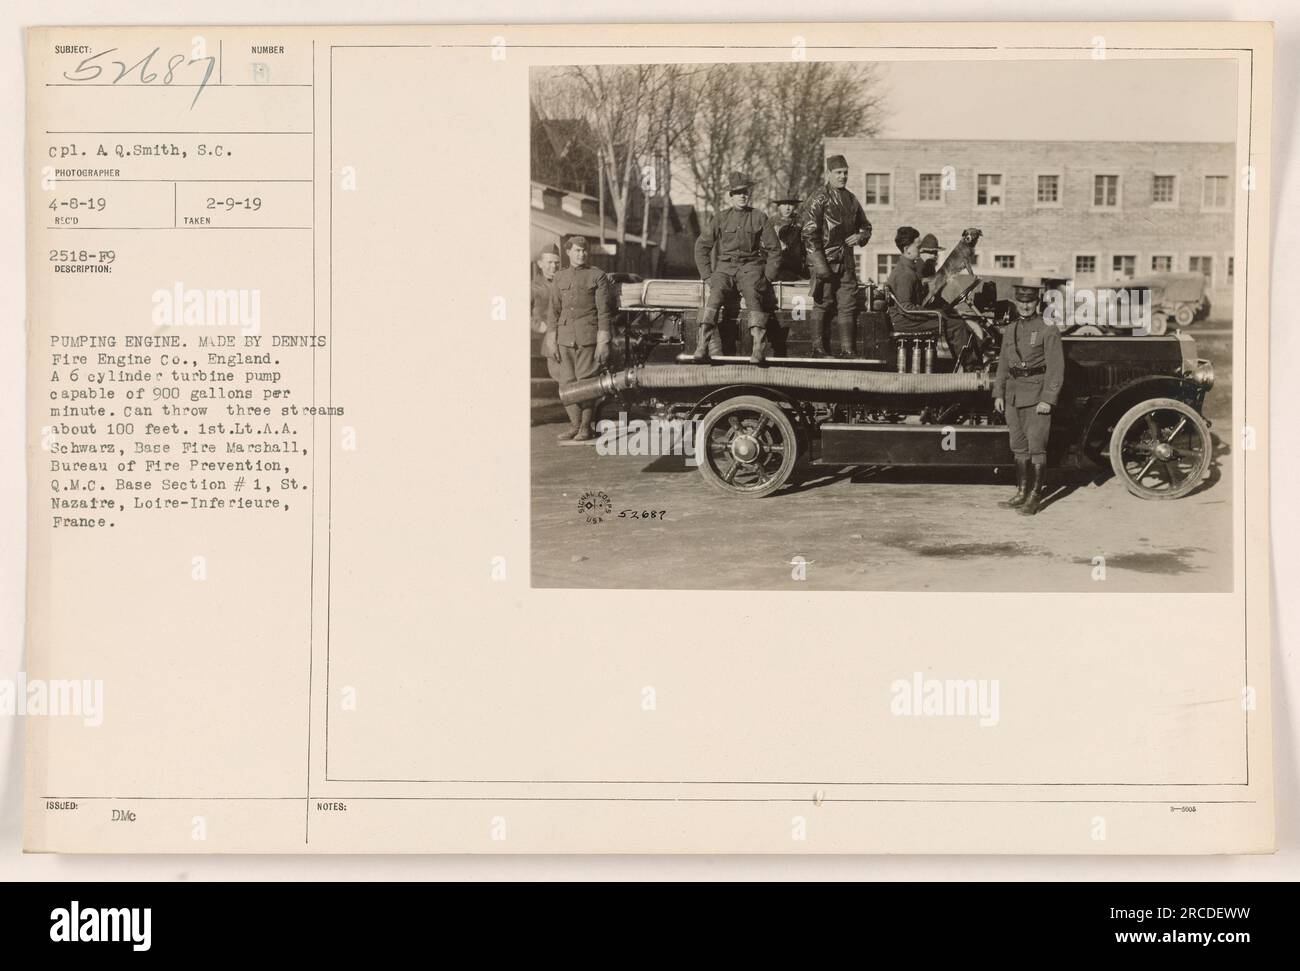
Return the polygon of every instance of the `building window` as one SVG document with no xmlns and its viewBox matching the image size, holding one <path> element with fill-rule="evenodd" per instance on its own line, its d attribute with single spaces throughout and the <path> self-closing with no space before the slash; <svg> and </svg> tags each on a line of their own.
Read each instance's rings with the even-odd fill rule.
<svg viewBox="0 0 1300 971">
<path fill-rule="evenodd" d="M 878 253 L 876 257 L 876 278 L 879 283 L 887 280 L 900 259 L 900 253 Z"/>
<path fill-rule="evenodd" d="M 1098 257 L 1095 255 L 1076 255 L 1074 263 L 1074 272 L 1076 276 L 1091 276 L 1095 275 L 1097 271 Z"/>
<path fill-rule="evenodd" d="M 942 188 L 942 173 L 918 173 L 918 201 L 922 203 L 939 203 L 943 201 Z"/>
<path fill-rule="evenodd" d="M 977 190 L 976 207 L 1001 207 L 1003 202 L 1003 176 L 998 173 L 982 173 L 977 175 L 976 186 Z"/>
<path fill-rule="evenodd" d="M 1152 194 L 1152 205 L 1176 205 L 1177 201 L 1176 175 L 1155 175 L 1153 179 Z"/>
<path fill-rule="evenodd" d="M 1094 189 L 1093 208 L 1119 208 L 1119 175 L 1095 175 L 1094 180 Z"/>
<path fill-rule="evenodd" d="M 1136 268 L 1136 255 L 1114 255 L 1112 258 L 1112 272 L 1115 278 L 1123 278 L 1127 279 L 1135 276 Z"/>
<path fill-rule="evenodd" d="M 993 256 L 993 264 L 995 269 L 1002 270 L 1016 270 L 1018 261 L 1016 254 L 1003 254 L 995 253 Z"/>
<path fill-rule="evenodd" d="M 1229 206 L 1229 180 L 1228 176 L 1217 175 L 1205 176 L 1203 187 L 1202 208 L 1208 210 L 1226 210 Z"/>
<path fill-rule="evenodd" d="M 867 173 L 865 177 L 865 188 L 863 202 L 864 207 L 887 207 L 891 205 L 891 173 Z"/>
<path fill-rule="evenodd" d="M 1233 285 L 1235 281 L 1235 256 L 1229 255 L 1226 259 L 1226 284 Z"/>
<path fill-rule="evenodd" d="M 1188 267 L 1189 272 L 1200 273 L 1205 277 L 1207 281 L 1212 281 L 1213 277 L 1213 257 L 1203 255 L 1199 256 L 1189 256 Z"/>
<path fill-rule="evenodd" d="M 1172 272 L 1173 260 L 1172 256 L 1166 255 L 1153 255 L 1151 258 L 1151 272 Z"/>
<path fill-rule="evenodd" d="M 1060 174 L 1038 174 L 1036 181 L 1036 204 L 1042 206 L 1052 206 L 1060 204 Z"/>
</svg>

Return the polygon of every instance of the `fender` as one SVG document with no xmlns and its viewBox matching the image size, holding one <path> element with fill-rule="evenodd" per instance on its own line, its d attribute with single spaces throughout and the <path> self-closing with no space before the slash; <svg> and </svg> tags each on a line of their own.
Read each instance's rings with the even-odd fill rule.
<svg viewBox="0 0 1300 971">
<path fill-rule="evenodd" d="M 691 406 L 691 418 L 699 418 L 708 407 L 728 398 L 741 395 L 752 395 L 762 397 L 788 405 L 792 410 L 797 424 L 802 415 L 802 410 L 799 403 L 787 394 L 778 389 L 762 386 L 740 384 L 720 387 L 711 389 Z"/>
<path fill-rule="evenodd" d="M 1088 409 L 1081 418 L 1078 446 L 1082 453 L 1091 454 L 1089 444 L 1104 436 L 1108 427 L 1132 406 L 1146 400 L 1163 397 L 1173 398 L 1184 401 L 1200 413 L 1206 389 L 1185 376 L 1166 375 L 1148 375 L 1131 380 L 1113 390 L 1108 396 L 1089 403 Z"/>
</svg>

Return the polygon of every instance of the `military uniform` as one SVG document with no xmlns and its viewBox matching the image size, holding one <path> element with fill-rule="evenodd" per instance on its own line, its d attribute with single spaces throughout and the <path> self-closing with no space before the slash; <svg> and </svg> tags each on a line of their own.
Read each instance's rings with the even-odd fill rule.
<svg viewBox="0 0 1300 971">
<path fill-rule="evenodd" d="M 768 226 L 768 238 L 767 247 L 769 255 L 764 274 L 770 282 L 807 279 L 807 275 L 801 225 L 797 215 L 788 218 L 779 216 L 771 218 Z"/>
<path fill-rule="evenodd" d="M 594 376 L 600 370 L 595 356 L 597 343 L 610 340 L 610 285 L 607 275 L 595 266 L 567 267 L 557 272 L 553 283 L 547 320 L 548 326 L 555 329 L 557 344 L 561 353 L 562 382 L 566 383 Z"/>
<path fill-rule="evenodd" d="M 607 275 L 600 269 L 591 266 L 571 267 L 557 271 L 551 288 L 546 324 L 555 331 L 559 357 L 556 378 L 562 388 L 575 381 L 593 377 L 599 373 L 598 344 L 608 344 L 610 337 L 610 302 L 612 289 Z M 594 408 L 589 405 L 580 409 L 577 440 L 586 440 L 590 434 L 590 423 Z"/>
<path fill-rule="evenodd" d="M 836 316 L 841 356 L 853 355 L 858 292 L 856 262 L 853 250 L 844 240 L 858 233 L 871 234 L 872 227 L 856 197 L 846 188 L 842 189 L 823 184 L 807 200 L 802 211 L 802 238 L 812 283 L 811 291 L 814 307 L 810 314 L 810 327 L 815 353 L 822 351 L 825 318 L 832 313 Z"/>
<path fill-rule="evenodd" d="M 530 317 L 534 331 L 544 334 L 550 333 L 550 327 L 547 321 L 553 289 L 553 280 L 547 280 L 541 272 L 535 272 L 532 279 L 530 297 Z M 561 379 L 560 363 L 552 353 L 547 353 L 547 341 L 543 341 L 543 352 L 550 377 L 558 383 Z M 571 419 L 576 423 L 577 414 L 570 414 Z M 566 406 L 567 411 L 576 406 Z"/>
<path fill-rule="evenodd" d="M 539 333 L 544 333 L 548 330 L 547 317 L 549 309 L 552 284 L 552 280 L 547 280 L 541 272 L 534 269 L 531 281 L 530 292 L 530 317 L 533 330 Z"/>
<path fill-rule="evenodd" d="M 754 344 L 756 363 L 761 362 L 760 350 L 766 337 L 772 289 L 763 271 L 770 255 L 765 238 L 768 225 L 767 215 L 757 209 L 746 207 L 725 209 L 711 220 L 695 242 L 695 259 L 700 276 L 708 281 L 709 295 L 700 320 L 704 356 L 721 351 L 721 339 L 716 327 L 719 312 L 728 294 L 739 291 L 747 306 L 749 327 Z"/>
<path fill-rule="evenodd" d="M 1030 317 L 1013 321 L 1005 328 L 994 385 L 994 398 L 1003 398 L 1013 455 L 1028 456 L 1037 464 L 1044 464 L 1052 415 L 1037 413 L 1037 405 L 1041 402 L 1055 407 L 1061 389 L 1064 375 L 1064 357 L 1061 336 L 1056 328 L 1046 323 L 1039 313 Z"/>
</svg>

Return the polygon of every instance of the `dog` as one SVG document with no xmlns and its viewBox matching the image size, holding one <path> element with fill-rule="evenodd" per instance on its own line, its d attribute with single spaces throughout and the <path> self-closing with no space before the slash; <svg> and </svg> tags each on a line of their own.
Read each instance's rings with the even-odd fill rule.
<svg viewBox="0 0 1300 971">
<path fill-rule="evenodd" d="M 982 234 L 979 228 L 968 228 L 962 233 L 960 242 L 951 250 L 934 276 L 928 281 L 927 289 L 922 306 L 929 307 L 942 292 L 949 280 L 961 273 L 973 272 L 973 261 L 975 254 L 975 248 Z"/>
</svg>

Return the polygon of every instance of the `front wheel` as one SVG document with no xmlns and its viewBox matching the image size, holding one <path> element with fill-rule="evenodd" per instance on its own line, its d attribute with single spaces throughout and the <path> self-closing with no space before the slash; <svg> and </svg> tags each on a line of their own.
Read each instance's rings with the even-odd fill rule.
<svg viewBox="0 0 1300 971">
<path fill-rule="evenodd" d="M 787 482 L 795 466 L 798 453 L 798 441 L 793 423 L 777 403 L 758 396 L 739 396 L 720 403 L 708 411 L 701 424 L 697 446 L 700 471 L 705 481 L 715 489 L 735 497 L 756 498 L 770 495 Z"/>
<path fill-rule="evenodd" d="M 1116 476 L 1123 482 L 1130 493 L 1145 499 L 1173 499 L 1181 497 L 1196 488 L 1208 471 L 1212 456 L 1212 445 L 1208 425 L 1192 407 L 1176 399 L 1158 398 L 1139 403 L 1124 414 L 1116 425 L 1111 436 L 1110 459 Z"/>
</svg>

